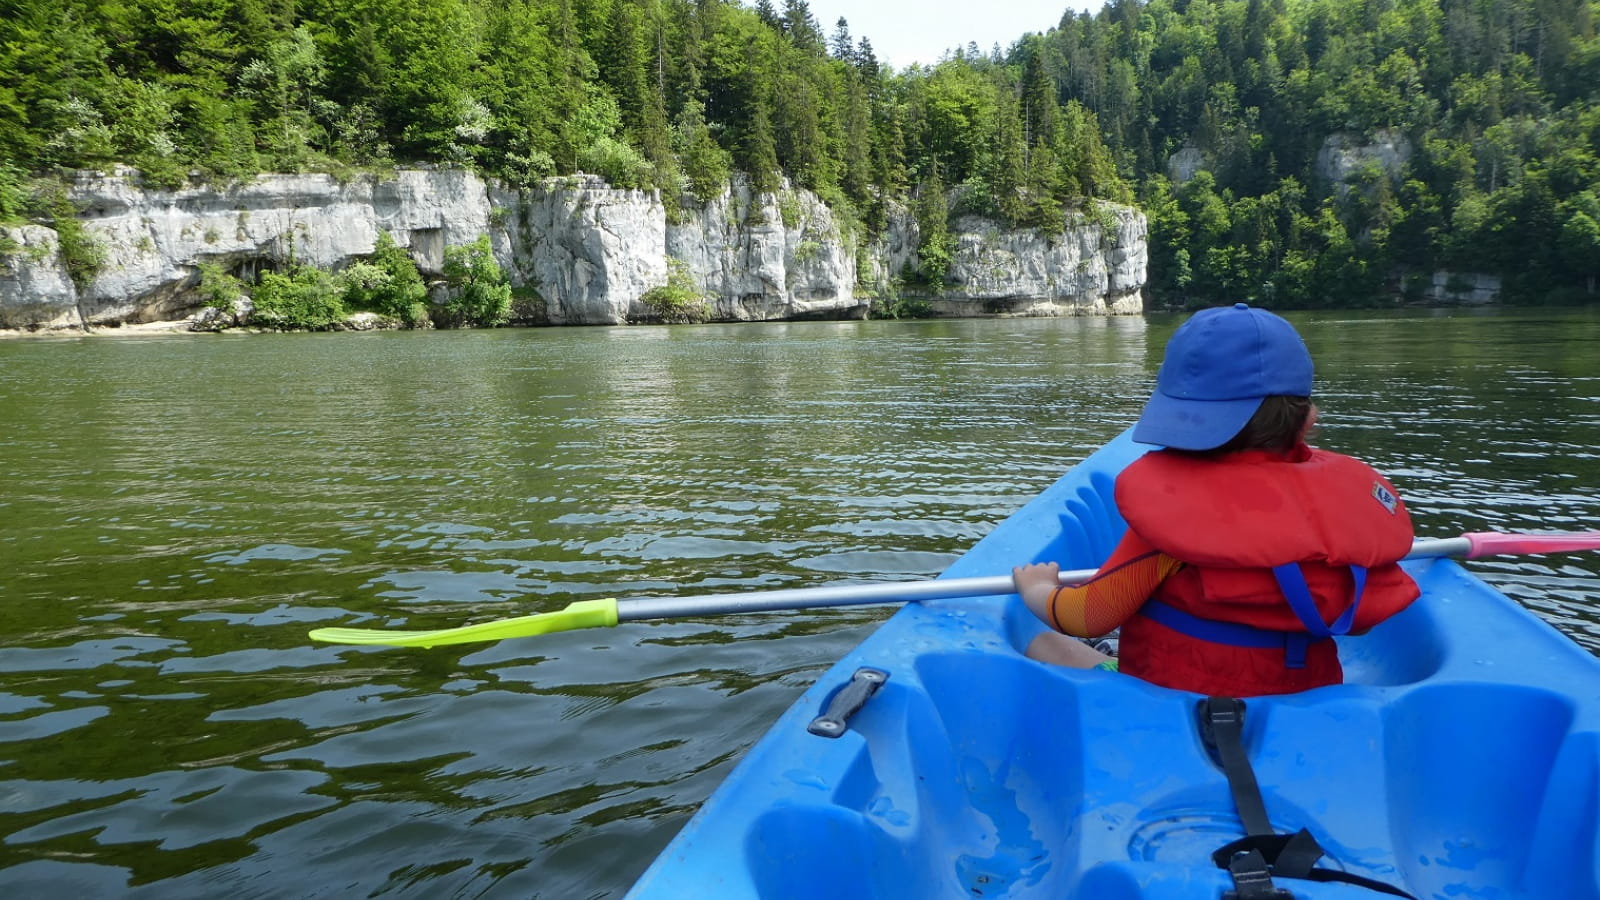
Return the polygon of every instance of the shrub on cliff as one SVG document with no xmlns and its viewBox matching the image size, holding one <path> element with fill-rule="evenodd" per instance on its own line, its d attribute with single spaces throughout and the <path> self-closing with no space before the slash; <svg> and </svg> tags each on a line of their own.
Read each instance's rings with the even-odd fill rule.
<svg viewBox="0 0 1600 900">
<path fill-rule="evenodd" d="M 334 274 L 310 266 L 293 265 L 284 273 L 266 272 L 262 274 L 252 296 L 255 305 L 253 321 L 263 326 L 288 330 L 332 330 L 346 321 L 347 313 L 341 298 L 342 290 Z"/>
<path fill-rule="evenodd" d="M 427 290 L 414 262 L 406 251 L 398 246 L 387 232 L 382 232 L 372 255 L 364 262 L 353 264 L 340 274 L 344 285 L 343 302 L 349 310 L 377 312 L 413 327 L 427 318 L 426 300 Z"/>
<path fill-rule="evenodd" d="M 29 193 L 26 187 L 27 173 L 19 167 L 5 161 L 0 161 L 0 224 L 6 224 L 26 221 Z"/>
<path fill-rule="evenodd" d="M 582 150 L 578 157 L 579 166 L 582 171 L 600 175 L 613 187 L 627 189 L 643 188 L 649 181 L 650 165 L 643 155 L 623 141 L 607 136 L 597 139 Z"/>
<path fill-rule="evenodd" d="M 901 279 L 895 278 L 887 281 L 878 282 L 860 292 L 865 296 L 870 297 L 869 317 L 879 319 L 905 319 L 924 318 L 932 315 L 932 305 L 926 298 L 905 296 L 901 292 Z"/>
<path fill-rule="evenodd" d="M 666 323 L 693 323 L 706 321 L 710 315 L 710 308 L 703 293 L 697 289 L 687 265 L 682 260 L 668 258 L 668 283 L 648 290 L 640 297 L 640 302 L 656 317 Z"/>
<path fill-rule="evenodd" d="M 106 262 L 106 252 L 102 244 L 90 235 L 79 216 L 80 212 L 60 186 L 54 188 L 46 207 L 50 216 L 49 223 L 56 229 L 60 256 L 67 269 L 69 276 L 79 291 L 84 291 Z"/>
<path fill-rule="evenodd" d="M 449 296 L 442 310 L 444 323 L 451 326 L 495 327 L 508 322 L 511 306 L 511 290 L 508 280 L 493 255 L 488 236 L 484 234 L 471 244 L 446 249 L 444 267 Z"/>
<path fill-rule="evenodd" d="M 243 282 L 223 269 L 220 265 L 214 262 L 200 262 L 199 267 L 199 279 L 197 292 L 204 300 L 207 307 L 232 313 L 237 301 L 243 297 Z"/>
</svg>

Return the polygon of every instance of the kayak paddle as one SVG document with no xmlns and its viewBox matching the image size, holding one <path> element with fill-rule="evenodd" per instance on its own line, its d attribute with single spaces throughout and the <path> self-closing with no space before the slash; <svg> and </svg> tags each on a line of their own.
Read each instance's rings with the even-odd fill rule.
<svg viewBox="0 0 1600 900">
<path fill-rule="evenodd" d="M 514 638 L 597 627 L 609 627 L 625 621 L 762 612 L 781 610 L 1014 594 L 1014 584 L 1011 575 L 775 590 L 703 597 L 578 600 L 561 610 L 435 630 L 405 630 L 332 627 L 309 631 L 311 639 L 331 643 L 404 647 L 427 647 Z M 1548 534 L 1509 534 L 1484 532 L 1443 539 L 1418 539 L 1405 559 L 1452 556 L 1473 559 L 1486 556 L 1555 553 L 1600 549 L 1600 532 Z M 1060 580 L 1065 586 L 1089 581 L 1096 569 L 1061 571 Z"/>
</svg>

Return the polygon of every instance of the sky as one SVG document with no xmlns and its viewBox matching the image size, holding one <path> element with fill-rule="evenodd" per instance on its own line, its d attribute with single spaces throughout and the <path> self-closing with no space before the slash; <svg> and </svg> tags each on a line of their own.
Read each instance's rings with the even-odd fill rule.
<svg viewBox="0 0 1600 900">
<path fill-rule="evenodd" d="M 902 70 L 914 62 L 931 66 L 947 50 L 974 41 L 985 54 L 998 42 L 1003 51 L 1027 32 L 1043 32 L 1057 25 L 1069 6 L 1075 12 L 1085 9 L 1098 10 L 1102 4 L 1099 0 L 808 0 L 812 13 L 821 26 L 824 37 L 831 40 L 839 17 L 847 18 L 853 41 L 868 38 L 878 59 Z M 782 0 L 776 0 L 773 5 L 781 11 Z"/>
</svg>

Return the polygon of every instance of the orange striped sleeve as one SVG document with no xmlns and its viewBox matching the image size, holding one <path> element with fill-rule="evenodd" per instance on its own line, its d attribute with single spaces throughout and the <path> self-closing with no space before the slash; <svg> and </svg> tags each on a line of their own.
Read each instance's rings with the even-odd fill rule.
<svg viewBox="0 0 1600 900">
<path fill-rule="evenodd" d="M 1179 561 L 1158 551 L 1130 532 L 1094 577 L 1080 585 L 1065 586 L 1055 589 L 1048 602 L 1049 622 L 1056 630 L 1078 637 L 1097 637 L 1108 633 L 1133 616 L 1161 583 L 1182 565 Z"/>
</svg>

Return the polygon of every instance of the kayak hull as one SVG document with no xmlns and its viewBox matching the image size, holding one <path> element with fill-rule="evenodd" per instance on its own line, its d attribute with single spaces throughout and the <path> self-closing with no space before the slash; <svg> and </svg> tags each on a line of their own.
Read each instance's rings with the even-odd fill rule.
<svg viewBox="0 0 1600 900">
<path fill-rule="evenodd" d="M 819 679 L 751 750 L 628 894 L 636 900 L 685 897 L 1064 898 L 1217 898 L 1234 885 L 1210 854 L 1243 834 L 1227 781 L 1201 744 L 1195 724 L 1197 695 L 1160 688 L 1118 673 L 1061 669 L 1028 660 L 1020 652 L 1042 627 L 1014 595 L 909 604 Z M 1323 865 L 1393 884 L 1419 897 L 1600 899 L 1596 824 L 1600 803 L 1600 663 L 1557 631 L 1448 559 L 1405 562 L 1424 591 L 1421 600 L 1363 637 L 1340 639 L 1347 683 L 1300 694 L 1249 699 L 1244 738 L 1272 822 L 1280 831 L 1310 830 L 1329 855 Z M 1110 499 L 1115 474 L 1145 449 L 1122 436 L 1091 456 L 973 547 L 941 577 L 993 576 L 1023 562 L 1053 559 L 1069 569 L 1093 567 L 1107 556 L 1125 527 Z M 810 734 L 806 727 L 863 666 L 889 674 L 837 739 Z M 1279 879 L 1297 898 L 1380 896 L 1348 885 Z"/>
</svg>

